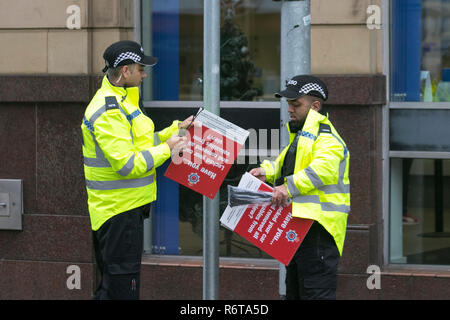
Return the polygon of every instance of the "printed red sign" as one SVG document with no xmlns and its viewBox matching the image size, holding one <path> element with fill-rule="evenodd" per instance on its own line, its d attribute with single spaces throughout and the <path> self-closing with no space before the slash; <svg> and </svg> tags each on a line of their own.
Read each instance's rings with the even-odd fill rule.
<svg viewBox="0 0 450 320">
<path fill-rule="evenodd" d="M 249 133 L 245 130 L 205 110 L 204 110 L 197 116 L 196 120 L 202 126 L 192 126 L 188 131 L 186 135 L 188 139 L 188 149 L 184 151 L 181 157 L 175 155 L 165 174 L 165 176 L 209 198 L 213 199 L 217 193 L 226 176 L 242 147 Z"/>
<path fill-rule="evenodd" d="M 240 206 L 232 208 L 228 206 L 225 210 L 220 220 L 221 224 L 225 227 L 235 232 L 271 256 L 285 265 L 288 265 L 312 225 L 314 220 L 291 217 L 292 205 L 284 207 L 279 207 L 269 204 L 267 205 L 258 205 Z M 248 173 L 243 175 L 238 187 L 243 188 L 253 191 L 272 192 L 273 188 Z"/>
</svg>

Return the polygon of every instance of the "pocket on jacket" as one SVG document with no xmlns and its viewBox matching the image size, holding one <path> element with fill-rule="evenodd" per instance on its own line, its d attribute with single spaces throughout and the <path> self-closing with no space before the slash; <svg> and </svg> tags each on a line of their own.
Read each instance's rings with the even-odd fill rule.
<svg viewBox="0 0 450 320">
<path fill-rule="evenodd" d="M 133 133 L 136 137 L 140 137 L 148 134 L 152 136 L 153 136 L 154 130 L 154 124 L 152 120 L 143 114 L 141 112 L 141 114 L 132 120 L 132 129 Z"/>
</svg>

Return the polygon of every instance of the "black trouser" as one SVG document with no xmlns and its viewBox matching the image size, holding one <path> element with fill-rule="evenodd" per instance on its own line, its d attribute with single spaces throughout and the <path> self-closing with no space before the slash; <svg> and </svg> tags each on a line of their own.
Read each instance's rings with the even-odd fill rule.
<svg viewBox="0 0 450 320">
<path fill-rule="evenodd" d="M 105 222 L 98 230 L 93 232 L 93 238 L 96 261 L 101 275 L 101 281 L 95 293 L 93 298 L 103 300 L 114 299 L 124 300 L 135 299 L 139 299 L 141 261 L 143 248 L 143 219 L 148 216 L 150 208 L 150 203 L 143 206 L 124 212 L 114 216 Z"/>
<path fill-rule="evenodd" d="M 336 299 L 337 273 L 337 269 L 340 256 L 333 237 L 317 222 L 314 222 L 306 236 L 290 263 L 286 268 L 286 297 L 288 300 L 329 299 Z"/>
</svg>

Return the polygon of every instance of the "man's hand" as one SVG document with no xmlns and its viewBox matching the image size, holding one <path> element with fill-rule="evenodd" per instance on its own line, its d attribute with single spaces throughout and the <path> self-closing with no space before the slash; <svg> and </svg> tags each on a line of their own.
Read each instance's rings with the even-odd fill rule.
<svg viewBox="0 0 450 320">
<path fill-rule="evenodd" d="M 249 173 L 257 178 L 262 181 L 265 182 L 266 180 L 265 170 L 263 168 L 259 167 L 260 168 L 255 168 L 250 171 Z"/>
<path fill-rule="evenodd" d="M 185 137 L 180 137 L 176 135 L 174 135 L 165 142 L 168 144 L 171 151 L 176 147 L 181 150 L 182 149 L 187 146 L 187 138 Z"/>
<path fill-rule="evenodd" d="M 183 121 L 178 124 L 178 128 L 181 129 L 189 129 L 189 128 L 191 125 L 193 121 L 194 116 L 192 115 L 190 116 Z"/>
<path fill-rule="evenodd" d="M 286 206 L 288 202 L 289 196 L 287 189 L 287 188 L 284 184 L 274 188 L 272 196 L 272 204 L 276 205 L 277 206 Z"/>
<path fill-rule="evenodd" d="M 202 126 L 201 122 L 195 121 L 193 121 L 194 117 L 193 119 L 194 116 L 190 116 L 182 122 L 178 123 L 179 131 L 178 135 L 181 137 L 186 135 L 188 131 L 189 128 L 193 126 L 196 128 L 200 127 Z"/>
</svg>

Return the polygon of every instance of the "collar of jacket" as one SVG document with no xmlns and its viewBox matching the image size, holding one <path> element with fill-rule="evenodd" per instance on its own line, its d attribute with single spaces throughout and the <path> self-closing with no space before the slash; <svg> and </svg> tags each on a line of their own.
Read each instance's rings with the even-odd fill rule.
<svg viewBox="0 0 450 320">
<path fill-rule="evenodd" d="M 104 75 L 102 82 L 102 89 L 103 89 L 110 93 L 121 97 L 120 102 L 122 102 L 126 99 L 133 100 L 133 101 L 137 99 L 138 102 L 139 98 L 139 88 L 137 87 L 126 87 L 128 88 L 115 86 L 111 84 L 107 76 L 108 75 Z M 137 94 L 137 97 L 134 96 Z"/>
<path fill-rule="evenodd" d="M 316 136 L 317 136 L 318 131 L 318 123 L 322 122 L 326 119 L 328 119 L 328 114 L 325 116 L 314 110 L 310 109 L 302 129 L 301 131 L 303 132 L 307 132 Z M 290 132 L 289 123 L 286 124 L 289 134 L 290 138 L 290 142 L 292 142 L 295 137 L 296 133 L 292 133 Z"/>
</svg>

